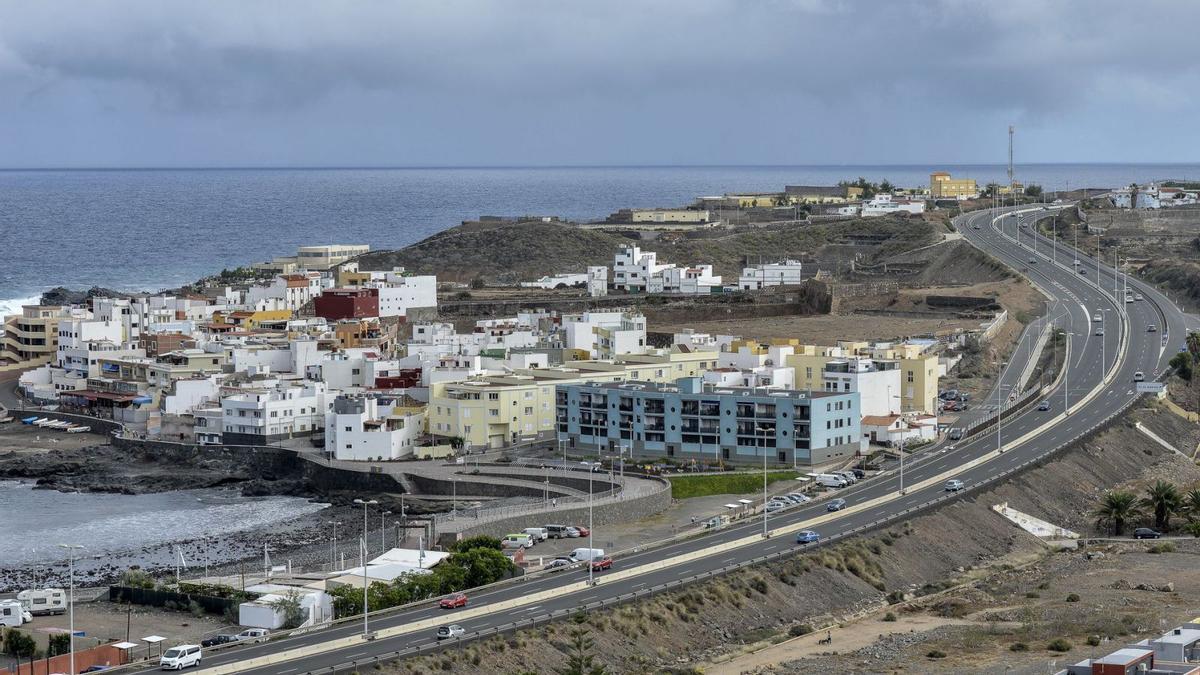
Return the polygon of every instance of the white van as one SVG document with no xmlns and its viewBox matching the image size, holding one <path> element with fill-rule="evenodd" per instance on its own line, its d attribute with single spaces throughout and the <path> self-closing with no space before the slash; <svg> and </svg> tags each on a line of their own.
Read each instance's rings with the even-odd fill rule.
<svg viewBox="0 0 1200 675">
<path fill-rule="evenodd" d="M 0 600 L 0 626 L 18 627 L 25 623 L 32 621 L 32 616 L 29 611 L 24 609 L 19 601 L 8 599 L 4 600 Z"/>
<path fill-rule="evenodd" d="M 832 474 L 818 474 L 814 477 L 817 483 L 825 487 L 836 488 L 846 487 L 848 484 L 845 479 L 840 476 Z"/>
<path fill-rule="evenodd" d="M 523 529 L 523 532 L 531 536 L 535 542 L 546 541 L 549 535 L 548 529 L 544 527 L 532 527 Z"/>
<path fill-rule="evenodd" d="M 201 646 L 197 645 L 180 645 L 164 651 L 160 659 L 160 668 L 164 670 L 172 669 L 177 670 L 192 666 L 200 667 L 202 653 Z"/>
<path fill-rule="evenodd" d="M 589 561 L 595 559 L 603 558 L 605 555 L 604 549 L 590 548 L 576 548 L 570 553 L 569 557 L 575 561 Z"/>
<path fill-rule="evenodd" d="M 25 609 L 34 615 L 55 614 L 64 614 L 67 609 L 67 594 L 63 589 L 51 588 L 35 589 L 21 591 L 17 595 L 17 599 Z"/>
<path fill-rule="evenodd" d="M 841 477 L 846 480 L 847 484 L 851 484 L 856 483 L 858 479 L 853 472 L 849 471 L 834 471 L 833 474 Z"/>
<path fill-rule="evenodd" d="M 531 548 L 534 544 L 533 538 L 529 534 L 522 532 L 522 533 L 507 534 L 502 542 L 502 546 L 506 548 Z"/>
</svg>

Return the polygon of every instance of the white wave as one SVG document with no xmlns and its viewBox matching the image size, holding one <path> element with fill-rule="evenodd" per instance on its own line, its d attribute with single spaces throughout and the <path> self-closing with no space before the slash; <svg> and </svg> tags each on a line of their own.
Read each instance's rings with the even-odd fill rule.
<svg viewBox="0 0 1200 675">
<path fill-rule="evenodd" d="M 41 298 L 41 294 L 30 297 L 0 300 L 0 317 L 21 313 L 23 305 L 33 305 L 40 304 Z"/>
</svg>

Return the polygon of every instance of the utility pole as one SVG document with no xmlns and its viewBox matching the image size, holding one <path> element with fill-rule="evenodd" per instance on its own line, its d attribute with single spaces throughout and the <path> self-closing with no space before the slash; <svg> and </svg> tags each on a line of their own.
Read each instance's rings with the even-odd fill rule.
<svg viewBox="0 0 1200 675">
<path fill-rule="evenodd" d="M 75 582 L 74 577 L 74 565 L 77 551 L 86 547 L 75 544 L 59 544 L 60 547 L 69 551 L 69 566 L 70 570 L 69 577 L 70 581 L 68 602 L 69 612 L 69 655 L 70 673 L 76 673 L 75 659 L 74 640 L 75 635 L 73 614 Z"/>
<path fill-rule="evenodd" d="M 1013 138 L 1015 129 L 1013 125 L 1009 125 L 1008 130 L 1008 168 L 1007 170 L 1010 192 L 1013 192 L 1014 180 L 1013 155 Z M 1013 196 L 1015 201 L 1015 193 L 1014 191 Z"/>
</svg>

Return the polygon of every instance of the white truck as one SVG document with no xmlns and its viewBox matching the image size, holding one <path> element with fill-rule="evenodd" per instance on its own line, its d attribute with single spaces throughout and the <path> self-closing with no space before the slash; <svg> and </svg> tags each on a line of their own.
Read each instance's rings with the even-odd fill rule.
<svg viewBox="0 0 1200 675">
<path fill-rule="evenodd" d="M 10 599 L 0 600 L 0 626 L 18 627 L 25 623 L 32 621 L 32 616 L 29 611 L 24 609 L 19 601 Z"/>
<path fill-rule="evenodd" d="M 33 589 L 21 591 L 17 594 L 17 601 L 29 612 L 34 615 L 43 615 L 62 614 L 66 612 L 68 603 L 66 591 L 59 588 L 46 588 L 44 589 Z"/>
<path fill-rule="evenodd" d="M 589 561 L 605 557 L 605 553 L 603 549 L 593 548 L 576 548 L 570 553 L 569 558 L 577 562 L 582 561 Z"/>
</svg>

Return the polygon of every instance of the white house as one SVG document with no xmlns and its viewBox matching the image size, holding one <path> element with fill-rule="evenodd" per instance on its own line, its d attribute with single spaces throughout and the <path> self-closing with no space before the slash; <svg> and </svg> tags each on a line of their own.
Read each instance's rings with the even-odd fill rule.
<svg viewBox="0 0 1200 675">
<path fill-rule="evenodd" d="M 589 274 L 585 272 L 583 273 L 571 273 L 541 276 L 538 280 L 530 282 L 521 282 L 519 286 L 529 288 L 537 288 L 549 290 L 558 288 L 559 286 L 570 287 L 578 285 L 586 285 L 589 280 Z"/>
<path fill-rule="evenodd" d="M 612 281 L 615 288 L 631 292 L 648 292 L 648 285 L 651 279 L 660 276 L 662 271 L 673 265 L 658 264 L 656 252 L 642 252 L 638 246 L 631 244 L 627 244 L 620 247 L 614 258 L 613 275 Z"/>
<path fill-rule="evenodd" d="M 587 269 L 587 286 L 589 297 L 599 297 L 607 295 L 608 281 L 608 268 L 604 266 L 589 266 Z"/>
<path fill-rule="evenodd" d="M 739 278 L 738 287 L 743 290 L 758 290 L 769 286 L 794 285 L 802 282 L 802 263 L 791 259 L 775 263 L 768 263 L 744 267 Z"/>
<path fill-rule="evenodd" d="M 658 277 L 652 277 L 648 286 L 649 292 L 659 292 L 704 295 L 722 287 L 722 276 L 713 274 L 713 265 L 701 265 L 686 267 L 677 267 L 673 265 L 661 271 Z"/>
<path fill-rule="evenodd" d="M 372 273 L 373 277 L 380 273 L 383 280 L 376 280 L 364 285 L 378 289 L 379 318 L 396 317 L 406 317 L 411 309 L 437 307 L 437 280 L 435 275 L 407 275 L 401 271 L 379 273 Z"/>
<path fill-rule="evenodd" d="M 326 417 L 325 432 L 325 451 L 340 460 L 393 460 L 411 456 L 420 438 L 424 424 L 424 411 L 398 408 L 391 399 L 381 399 L 363 396 L 339 396 L 334 400 L 332 409 Z"/>
<path fill-rule="evenodd" d="M 860 396 L 860 416 L 875 416 L 888 415 L 900 410 L 902 390 L 900 362 L 856 357 L 849 357 L 832 360 L 826 363 L 821 375 L 825 392 L 858 392 Z"/>
<path fill-rule="evenodd" d="M 864 441 L 890 447 L 910 443 L 936 440 L 937 429 L 936 418 L 929 416 L 918 416 L 910 418 L 897 414 L 889 415 L 864 415 L 861 421 L 861 425 Z"/>
<path fill-rule="evenodd" d="M 324 382 L 296 382 L 277 381 L 267 384 L 262 384 L 222 398 L 221 402 L 224 442 L 232 444 L 267 444 L 297 435 L 306 435 L 318 430 L 323 426 L 331 401 L 327 402 L 327 390 Z"/>
<path fill-rule="evenodd" d="M 333 620 L 332 596 L 323 591 L 305 587 L 296 587 L 277 584 L 261 584 L 246 588 L 249 592 L 263 593 L 255 600 L 239 604 L 239 625 L 249 627 L 273 630 L 283 628 L 288 617 L 278 608 L 277 603 L 293 594 L 297 596 L 303 617 L 301 627 L 324 623 Z"/>
<path fill-rule="evenodd" d="M 277 275 L 269 283 L 252 285 L 246 290 L 244 303 L 253 306 L 266 301 L 276 301 L 275 308 L 296 311 L 321 294 L 326 283 L 321 274 L 315 271 L 291 274 Z"/>
<path fill-rule="evenodd" d="M 581 314 L 563 315 L 561 327 L 565 348 L 585 351 L 592 359 L 606 359 L 625 354 L 643 354 L 647 351 L 646 336 L 646 320 L 643 315 L 629 311 L 610 311 L 606 312 L 586 312 Z"/>
<path fill-rule="evenodd" d="M 862 204 L 861 213 L 862 217 L 874 217 L 894 213 L 922 214 L 925 210 L 925 202 L 921 200 L 915 200 L 904 198 L 896 198 L 889 194 L 879 194 Z"/>
</svg>

